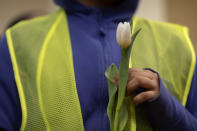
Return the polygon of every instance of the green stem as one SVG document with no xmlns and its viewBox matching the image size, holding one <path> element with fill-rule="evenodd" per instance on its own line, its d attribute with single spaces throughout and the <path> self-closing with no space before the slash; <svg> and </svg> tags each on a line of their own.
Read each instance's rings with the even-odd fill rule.
<svg viewBox="0 0 197 131">
<path fill-rule="evenodd" d="M 122 58 L 120 64 L 119 78 L 118 83 L 119 81 L 118 94 L 118 100 L 116 110 L 115 118 L 115 122 L 114 126 L 115 125 L 114 129 L 118 129 L 119 117 L 120 111 L 122 107 L 123 102 L 125 97 L 126 87 L 128 78 L 129 62 L 130 55 L 131 49 L 131 45 L 127 48 L 122 48 L 121 52 L 122 56 Z"/>
<path fill-rule="evenodd" d="M 108 115 L 110 122 L 110 126 L 112 131 L 120 131 L 124 130 L 128 122 L 128 116 L 131 117 L 131 113 L 130 115 L 128 114 L 129 112 L 127 108 L 128 104 L 129 103 L 125 103 L 125 95 L 128 78 L 129 62 L 132 46 L 132 44 L 127 48 L 122 48 L 121 52 L 122 56 L 121 63 L 120 61 L 119 82 L 119 87 L 117 88 L 113 81 L 116 74 L 118 74 L 118 70 L 114 64 L 113 64 L 107 69 L 105 74 L 107 79 L 108 79 L 109 97 L 108 110 L 107 108 Z M 141 30 L 137 30 L 134 34 L 131 39 L 131 43 L 133 43 L 137 35 L 140 31 Z M 132 130 L 136 130 L 135 121 L 134 121 L 131 122 L 135 122 L 129 125 L 133 125 L 131 128 Z M 133 116 L 133 119 L 135 120 L 135 110 L 131 108 L 131 112 Z"/>
</svg>

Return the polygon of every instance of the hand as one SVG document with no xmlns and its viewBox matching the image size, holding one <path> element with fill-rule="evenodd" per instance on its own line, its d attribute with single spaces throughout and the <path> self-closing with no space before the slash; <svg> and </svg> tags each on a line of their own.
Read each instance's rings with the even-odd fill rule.
<svg viewBox="0 0 197 131">
<path fill-rule="evenodd" d="M 147 70 L 139 69 L 135 68 L 131 68 L 129 69 L 128 78 L 127 87 L 126 96 L 133 96 L 133 102 L 136 104 L 140 104 L 145 102 L 149 100 L 151 100 L 155 98 L 159 95 L 160 89 L 159 83 L 159 79 L 157 74 L 151 71 Z M 141 88 L 145 90 L 137 94 L 136 93 L 137 90 Z M 118 84 L 118 78 L 116 77 L 114 81 L 116 84 L 117 86 Z"/>
<path fill-rule="evenodd" d="M 128 79 L 126 95 L 129 96 L 134 96 L 133 98 L 133 102 L 136 104 L 140 104 L 149 100 L 151 100 L 155 98 L 159 95 L 160 89 L 159 83 L 159 79 L 157 74 L 149 70 L 138 69 L 136 68 L 131 68 L 130 70 L 129 68 Z M 136 90 L 140 88 L 142 88 L 146 91 L 143 91 L 136 95 Z"/>
</svg>

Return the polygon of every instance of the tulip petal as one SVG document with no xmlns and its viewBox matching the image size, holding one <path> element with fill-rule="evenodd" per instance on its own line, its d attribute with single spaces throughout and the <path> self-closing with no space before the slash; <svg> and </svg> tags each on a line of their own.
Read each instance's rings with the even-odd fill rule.
<svg viewBox="0 0 197 131">
<path fill-rule="evenodd" d="M 123 22 L 125 23 L 120 22 L 117 28 L 116 36 L 117 42 L 122 48 L 126 48 L 130 45 L 131 41 L 131 28 L 129 23 L 127 22 Z"/>
</svg>

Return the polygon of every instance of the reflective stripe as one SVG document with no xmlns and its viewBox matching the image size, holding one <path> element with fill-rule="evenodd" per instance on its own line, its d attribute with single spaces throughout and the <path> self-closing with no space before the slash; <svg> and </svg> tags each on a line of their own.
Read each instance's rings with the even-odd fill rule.
<svg viewBox="0 0 197 131">
<path fill-rule="evenodd" d="M 22 120 L 22 125 L 21 130 L 48 130 L 46 131 L 55 130 L 78 130 L 83 131 L 84 129 L 82 115 L 76 85 L 73 63 L 72 49 L 71 44 L 68 25 L 66 16 L 63 9 L 61 9 L 48 16 L 41 17 L 31 20 L 28 22 L 23 22 L 11 28 L 8 34 L 10 40 L 12 37 L 13 42 L 8 41 L 10 50 L 15 57 L 11 57 L 12 61 L 17 61 L 18 69 L 13 71 L 19 75 L 15 78 L 18 82 L 17 77 L 21 80 L 20 84 L 17 84 L 20 100 L 26 103 L 26 107 L 22 106 L 22 111 L 23 115 L 26 111 L 26 118 Z M 13 62 L 14 67 L 17 65 Z"/>
<path fill-rule="evenodd" d="M 25 98 L 23 90 L 23 87 L 21 83 L 19 72 L 17 63 L 15 53 L 13 46 L 11 34 L 10 30 L 9 29 L 6 33 L 8 45 L 11 58 L 13 66 L 14 73 L 15 79 L 17 86 L 18 91 L 20 95 L 19 94 L 21 106 L 22 112 L 22 120 L 21 129 L 19 130 L 23 131 L 25 129 L 27 118 L 27 111 Z"/>
<path fill-rule="evenodd" d="M 191 41 L 189 37 L 188 31 L 189 30 L 185 28 L 184 31 L 185 37 L 187 42 L 186 42 L 188 45 L 192 55 L 191 58 L 192 56 L 191 64 L 191 68 L 190 68 L 187 82 L 184 97 L 183 95 L 183 100 L 182 105 L 185 106 L 186 106 L 187 100 L 189 93 L 191 85 L 191 83 L 193 76 L 195 70 L 196 58 L 195 52 Z"/>
<path fill-rule="evenodd" d="M 42 100 L 43 102 L 41 95 L 42 94 L 41 89 L 41 84 L 40 86 L 41 80 L 41 75 L 43 64 L 44 59 L 45 55 L 46 47 L 48 46 L 49 42 L 50 39 L 55 32 L 57 25 L 60 21 L 64 15 L 65 14 L 60 14 L 62 15 L 58 16 L 57 20 L 55 21 L 46 37 L 46 38 L 43 45 L 41 49 L 40 55 L 38 59 L 37 78 L 36 76 L 37 80 L 36 78 L 37 82 L 37 88 L 40 106 L 40 109 L 42 113 L 42 116 L 45 122 L 47 131 L 48 131 L 52 130 L 50 128 L 50 126 L 47 119 L 46 114 L 44 110 Z"/>
</svg>

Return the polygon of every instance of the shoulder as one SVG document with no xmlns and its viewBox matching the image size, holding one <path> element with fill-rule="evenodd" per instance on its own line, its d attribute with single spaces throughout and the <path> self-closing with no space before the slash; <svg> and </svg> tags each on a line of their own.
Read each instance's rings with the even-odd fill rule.
<svg viewBox="0 0 197 131">
<path fill-rule="evenodd" d="M 34 37 L 39 36 L 43 34 L 44 35 L 53 25 L 53 24 L 56 20 L 62 11 L 64 9 L 60 9 L 50 14 L 45 16 L 41 16 L 30 20 L 25 20 L 18 23 L 14 26 L 7 30 L 10 30 L 13 38 L 14 37 L 21 39 L 19 38 L 27 38 L 31 36 L 32 37 Z"/>
<path fill-rule="evenodd" d="M 172 47 L 172 45 L 175 47 L 179 47 L 181 46 L 183 50 L 187 50 L 193 54 L 195 54 L 194 51 L 189 35 L 189 31 L 187 27 L 185 26 L 180 25 L 166 22 L 155 21 L 142 18 L 136 17 L 134 17 L 133 20 L 133 26 L 134 30 L 139 29 L 137 28 L 142 28 L 142 32 L 146 33 L 144 34 L 150 34 L 156 41 L 160 41 L 158 42 L 163 44 L 161 44 L 162 48 L 164 45 L 170 47 Z"/>
<path fill-rule="evenodd" d="M 157 21 L 141 18 L 136 16 L 132 18 L 134 19 L 133 20 L 134 26 L 140 26 L 138 25 L 143 26 L 141 25 L 146 26 L 148 26 L 154 28 L 159 28 L 164 29 L 170 31 L 178 31 L 187 30 L 189 29 L 185 26 L 181 25 L 168 22 Z"/>
<path fill-rule="evenodd" d="M 155 36 L 160 37 L 164 37 L 171 38 L 169 39 L 175 38 L 176 40 L 185 41 L 185 43 L 191 43 L 189 36 L 189 29 L 185 26 L 172 23 L 167 22 L 155 21 L 142 18 L 136 17 L 134 17 L 133 20 L 133 27 L 136 28 L 143 28 L 146 32 L 153 33 Z"/>
<path fill-rule="evenodd" d="M 7 42 L 6 35 L 4 35 L 2 39 L 0 41 L 0 68 L 4 67 L 5 64 L 8 68 L 10 66 L 7 66 L 11 64 L 9 52 Z"/>
<path fill-rule="evenodd" d="M 14 46 L 15 52 L 20 51 L 21 53 L 22 49 L 24 52 L 22 53 L 25 53 L 30 54 L 26 51 L 24 51 L 28 48 L 32 48 L 37 47 L 39 48 L 44 41 L 47 36 L 49 32 L 53 27 L 54 23 L 56 23 L 57 20 L 62 13 L 63 15 L 63 9 L 60 9 L 46 16 L 43 16 L 35 18 L 31 20 L 28 20 L 20 22 L 6 31 L 7 42 L 9 47 L 12 46 Z"/>
</svg>

